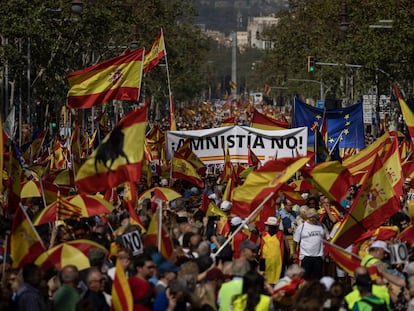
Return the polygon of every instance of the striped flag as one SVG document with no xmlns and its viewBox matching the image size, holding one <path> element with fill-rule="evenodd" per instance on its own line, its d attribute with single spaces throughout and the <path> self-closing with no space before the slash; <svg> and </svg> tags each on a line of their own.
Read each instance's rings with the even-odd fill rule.
<svg viewBox="0 0 414 311">
<path fill-rule="evenodd" d="M 69 83 L 69 90 L 67 95 L 68 105 L 69 108 L 75 108 L 84 109 L 113 100 L 121 100 L 137 102 L 139 98 L 139 93 L 141 85 L 144 59 L 144 49 L 132 51 L 128 51 L 123 55 L 108 60 L 90 67 L 71 73 L 66 76 Z"/>
<path fill-rule="evenodd" d="M 353 275 L 356 268 L 360 267 L 361 258 L 354 254 L 337 245 L 331 243 L 327 241 L 323 241 L 324 243 L 325 250 L 338 266 L 346 272 L 351 275 Z"/>
<path fill-rule="evenodd" d="M 286 122 L 280 121 L 267 116 L 261 113 L 255 109 L 253 113 L 250 126 L 254 128 L 256 128 L 266 130 L 279 130 L 288 129 L 290 125 Z"/>
<path fill-rule="evenodd" d="M 223 127 L 229 126 L 233 126 L 235 125 L 235 121 L 236 121 L 234 116 L 227 118 L 222 121 L 220 126 Z"/>
<path fill-rule="evenodd" d="M 275 192 L 282 187 L 284 183 L 308 162 L 310 158 L 305 157 L 301 158 L 284 158 L 277 160 L 268 161 L 260 168 L 254 171 L 250 172 L 242 186 L 234 188 L 232 198 L 233 202 L 232 213 L 244 218 L 249 216 L 256 206 L 272 192 Z"/>
<path fill-rule="evenodd" d="M 396 96 L 399 102 L 402 114 L 411 138 L 412 141 L 414 138 L 414 115 L 413 113 L 403 98 L 396 84 L 395 83 L 393 87 Z"/>
<path fill-rule="evenodd" d="M 204 186 L 204 183 L 200 176 L 192 165 L 192 164 L 175 153 L 173 158 L 171 162 L 172 168 L 172 178 L 182 179 L 186 180 L 195 185 L 201 188 L 205 187 Z"/>
<path fill-rule="evenodd" d="M 86 160 L 77 173 L 75 181 L 79 192 L 84 193 L 96 193 L 119 185 L 127 181 L 138 181 L 141 177 L 142 167 L 144 156 L 144 147 L 147 113 L 147 107 L 143 107 L 135 110 L 126 115 L 108 135 L 104 139 L 97 149 Z"/>
<path fill-rule="evenodd" d="M 161 30 L 156 37 L 150 49 L 146 51 L 144 59 L 144 74 L 148 73 L 151 69 L 157 65 L 161 59 L 165 57 L 167 53 L 166 52 L 164 38 L 163 31 L 161 28 Z"/>
<path fill-rule="evenodd" d="M 391 216 L 400 211 L 400 204 L 399 199 L 395 194 L 384 167 L 383 163 L 377 155 L 369 170 L 368 178 L 354 200 L 349 212 L 345 217 L 340 227 L 333 238 L 332 241 L 340 246 L 345 247 L 351 244 L 362 234 L 368 230 L 378 227 Z"/>
<path fill-rule="evenodd" d="M 302 169 L 302 173 L 306 180 L 312 185 L 318 189 L 321 189 L 332 202 L 337 204 L 334 205 L 342 210 L 340 203 L 345 196 L 349 188 L 353 183 L 353 179 L 351 174 L 346 167 L 342 165 L 337 161 L 330 161 L 328 162 L 323 162 L 311 167 L 305 167 Z"/>
<path fill-rule="evenodd" d="M 121 264 L 120 260 L 116 259 L 116 264 L 114 280 L 112 286 L 112 310 L 117 311 L 131 311 L 134 309 L 133 296 L 124 270 Z"/>
<path fill-rule="evenodd" d="M 13 260 L 13 268 L 19 268 L 23 266 L 28 263 L 32 263 L 37 257 L 45 251 L 45 247 L 33 225 L 30 219 L 26 213 L 21 204 L 16 210 L 14 217 L 11 231 L 10 236 L 10 244 L 11 256 Z"/>
</svg>

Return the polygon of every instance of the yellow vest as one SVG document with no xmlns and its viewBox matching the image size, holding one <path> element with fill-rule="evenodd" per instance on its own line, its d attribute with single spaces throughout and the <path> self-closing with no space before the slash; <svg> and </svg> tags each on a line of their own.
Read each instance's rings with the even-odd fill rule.
<svg viewBox="0 0 414 311">
<path fill-rule="evenodd" d="M 233 301 L 233 311 L 244 311 L 246 308 L 247 298 L 247 294 L 243 294 L 239 296 Z M 259 303 L 255 306 L 255 311 L 268 311 L 270 306 L 270 297 L 266 295 L 261 294 L 260 297 Z"/>
</svg>

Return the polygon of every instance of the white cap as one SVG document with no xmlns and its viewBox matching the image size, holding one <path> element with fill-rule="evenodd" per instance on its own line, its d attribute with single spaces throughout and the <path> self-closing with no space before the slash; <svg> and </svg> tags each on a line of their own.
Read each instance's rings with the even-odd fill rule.
<svg viewBox="0 0 414 311">
<path fill-rule="evenodd" d="M 229 201 L 225 200 L 221 202 L 220 206 L 221 210 L 225 211 L 226 212 L 230 210 L 232 206 L 232 203 Z"/>
<path fill-rule="evenodd" d="M 322 284 L 326 287 L 326 291 L 329 291 L 332 285 L 335 281 L 336 280 L 332 277 L 328 276 L 324 276 L 320 279 L 320 283 Z"/>
<path fill-rule="evenodd" d="M 370 248 L 380 248 L 384 250 L 385 252 L 390 253 L 390 251 L 389 250 L 386 242 L 381 240 L 377 240 L 375 241 L 371 244 Z"/>
<path fill-rule="evenodd" d="M 278 219 L 275 217 L 268 217 L 266 221 L 263 223 L 266 225 L 274 226 L 278 226 Z"/>
<path fill-rule="evenodd" d="M 240 217 L 236 216 L 232 218 L 231 221 L 231 225 L 234 226 L 240 226 L 238 225 L 242 224 L 243 220 Z"/>
<path fill-rule="evenodd" d="M 169 183 L 168 179 L 163 178 L 162 180 L 161 178 L 160 184 L 161 186 L 166 187 L 170 184 Z"/>
</svg>

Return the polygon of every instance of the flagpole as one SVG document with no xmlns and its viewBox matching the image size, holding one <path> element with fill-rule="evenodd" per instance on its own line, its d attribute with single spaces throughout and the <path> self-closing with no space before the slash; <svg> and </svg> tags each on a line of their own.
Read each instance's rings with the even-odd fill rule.
<svg viewBox="0 0 414 311">
<path fill-rule="evenodd" d="M 27 220 L 31 228 L 34 232 L 37 238 L 41 244 L 41 246 L 45 249 L 46 249 L 42 239 L 41 238 L 34 226 L 31 220 L 23 206 L 21 202 L 20 201 L 19 205 Z"/>
<path fill-rule="evenodd" d="M 329 155 L 330 157 L 333 151 L 334 151 L 342 136 L 344 131 L 344 129 L 343 129 L 337 139 L 334 145 L 331 149 L 329 153 Z"/>
<path fill-rule="evenodd" d="M 170 130 L 174 131 L 177 130 L 175 120 L 174 110 L 174 106 L 171 88 L 170 78 L 169 71 L 168 61 L 167 56 L 167 52 L 165 48 L 165 57 L 166 69 L 168 88 L 169 94 L 170 122 Z M 161 27 L 161 35 L 163 42 L 163 46 L 165 47 L 164 35 L 163 34 L 163 30 Z"/>
<path fill-rule="evenodd" d="M 4 243 L 4 247 L 3 245 L 4 250 L 3 259 L 2 279 L 2 283 L 4 284 L 3 282 L 5 278 L 6 274 L 6 259 L 8 246 L 9 240 L 9 235 L 8 232 L 5 236 Z"/>
<path fill-rule="evenodd" d="M 158 230 L 157 239 L 157 244 L 158 250 L 161 254 L 162 242 L 162 201 L 159 199 L 156 200 L 157 206 L 157 213 L 156 217 L 158 217 L 158 225 L 157 232 Z"/>
<path fill-rule="evenodd" d="M 255 216 L 274 195 L 277 192 L 273 191 L 272 192 L 268 194 L 268 195 L 254 211 L 236 228 L 227 239 L 214 254 L 210 255 L 214 258 L 213 259 L 217 257 L 217 256 L 231 241 L 234 237 L 244 226 L 247 223 Z"/>
</svg>

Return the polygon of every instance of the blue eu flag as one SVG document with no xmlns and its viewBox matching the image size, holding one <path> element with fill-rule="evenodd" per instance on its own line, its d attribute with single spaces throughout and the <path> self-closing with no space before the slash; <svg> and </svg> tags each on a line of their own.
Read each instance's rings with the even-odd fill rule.
<svg viewBox="0 0 414 311">
<path fill-rule="evenodd" d="M 319 129 L 323 120 L 324 110 L 327 120 L 328 148 L 332 148 L 338 140 L 338 148 L 356 148 L 361 149 L 365 147 L 362 101 L 356 103 L 347 107 L 335 109 L 326 109 L 326 110 L 309 105 L 295 98 L 294 105 L 294 112 L 292 126 L 295 127 L 299 127 L 308 126 L 308 146 L 314 146 L 314 133 L 311 127 L 317 124 Z"/>
</svg>

